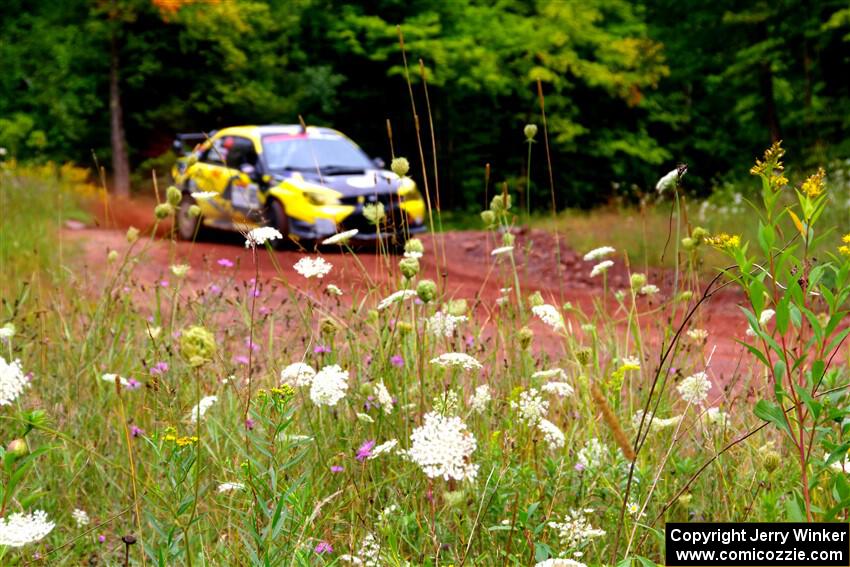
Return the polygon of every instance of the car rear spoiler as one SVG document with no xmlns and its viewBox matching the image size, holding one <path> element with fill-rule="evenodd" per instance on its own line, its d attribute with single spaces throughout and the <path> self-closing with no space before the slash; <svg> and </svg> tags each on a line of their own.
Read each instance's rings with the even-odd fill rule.
<svg viewBox="0 0 850 567">
<path fill-rule="evenodd" d="M 191 154 L 195 147 L 199 144 L 205 141 L 214 135 L 216 131 L 208 133 L 201 132 L 197 133 L 176 133 L 173 145 L 174 152 L 180 155 L 187 155 Z"/>
</svg>

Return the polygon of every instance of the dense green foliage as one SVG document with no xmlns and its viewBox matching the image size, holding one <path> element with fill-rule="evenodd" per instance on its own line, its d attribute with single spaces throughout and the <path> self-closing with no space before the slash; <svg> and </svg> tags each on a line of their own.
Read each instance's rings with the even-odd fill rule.
<svg viewBox="0 0 850 567">
<path fill-rule="evenodd" d="M 492 182 L 507 180 L 514 188 L 525 184 L 523 124 L 541 121 L 536 81 L 541 81 L 545 98 L 557 193 L 560 205 L 581 206 L 651 187 L 658 175 L 682 160 L 690 164 L 687 188 L 705 193 L 721 178 L 738 174 L 733 165 L 783 135 L 795 140 L 788 159 L 809 167 L 847 155 L 848 142 L 844 137 L 850 114 L 850 10 L 843 0 L 757 2 L 744 9 L 730 0 L 703 2 L 662 0 L 569 2 L 389 0 L 349 3 L 338 0 L 236 0 L 216 3 L 175 0 L 41 0 L 34 3 L 15 0 L 6 5 L 0 29 L 0 145 L 20 159 L 45 158 L 91 163 L 93 150 L 101 163 L 109 164 L 109 91 L 110 41 L 117 43 L 122 106 L 131 162 L 141 180 L 154 166 L 164 169 L 173 132 L 207 130 L 237 123 L 295 122 L 300 113 L 310 123 L 332 125 L 353 136 L 371 155 L 389 156 L 386 119 L 391 119 L 396 153 L 411 157 L 421 178 L 414 122 L 397 28 L 401 24 L 428 167 L 431 163 L 429 119 L 418 64 L 422 59 L 428 81 L 444 206 L 484 202 L 484 165 L 492 163 Z M 548 182 L 541 135 L 537 135 L 531 177 L 538 206 L 548 203 Z"/>
</svg>

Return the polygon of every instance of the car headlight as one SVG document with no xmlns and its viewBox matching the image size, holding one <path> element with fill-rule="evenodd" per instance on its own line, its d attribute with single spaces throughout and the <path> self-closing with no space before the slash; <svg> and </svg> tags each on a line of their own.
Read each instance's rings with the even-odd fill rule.
<svg viewBox="0 0 850 567">
<path fill-rule="evenodd" d="M 313 191 L 305 191 L 303 192 L 305 199 L 313 205 L 318 206 L 335 205 L 339 205 L 339 198 L 329 193 Z"/>
</svg>

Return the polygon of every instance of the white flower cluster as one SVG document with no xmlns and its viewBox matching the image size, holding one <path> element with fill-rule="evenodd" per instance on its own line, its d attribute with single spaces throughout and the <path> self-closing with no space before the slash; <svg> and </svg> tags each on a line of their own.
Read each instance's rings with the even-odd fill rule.
<svg viewBox="0 0 850 567">
<path fill-rule="evenodd" d="M 334 235 L 322 241 L 322 245 L 344 244 L 350 239 L 355 236 L 359 233 L 359 229 L 351 229 Z"/>
<path fill-rule="evenodd" d="M 597 468 L 606 461 L 609 453 L 608 448 L 600 442 L 598 438 L 590 438 L 585 444 L 583 448 L 578 451 L 577 458 L 578 463 L 586 469 L 593 469 Z"/>
<path fill-rule="evenodd" d="M 442 312 L 437 312 L 428 319 L 426 323 L 427 330 L 433 335 L 449 338 L 453 337 L 458 324 L 467 321 L 467 316 L 457 316 Z"/>
<path fill-rule="evenodd" d="M 594 261 L 602 259 L 612 254 L 616 251 L 614 247 L 608 246 L 602 246 L 594 249 L 586 253 L 583 257 L 584 261 Z"/>
<path fill-rule="evenodd" d="M 280 378 L 282 383 L 301 387 L 310 385 L 317 372 L 308 364 L 300 362 L 296 362 L 289 365 L 282 370 L 280 374 Z"/>
<path fill-rule="evenodd" d="M 79 509 L 74 509 L 71 515 L 76 524 L 77 528 L 82 528 L 90 523 L 90 519 L 86 511 Z"/>
<path fill-rule="evenodd" d="M 551 369 L 538 371 L 532 374 L 532 379 L 537 380 L 550 380 L 554 378 L 560 379 L 561 381 L 566 380 L 566 374 L 564 370 L 560 368 L 555 368 Z"/>
<path fill-rule="evenodd" d="M 486 410 L 487 406 L 492 399 L 490 390 L 488 384 L 484 384 L 476 387 L 474 394 L 470 397 L 468 405 L 473 412 L 478 413 L 482 413 Z"/>
<path fill-rule="evenodd" d="M 5 340 L 9 340 L 15 335 L 16 331 L 15 325 L 10 322 L 0 327 L 0 339 Z"/>
<path fill-rule="evenodd" d="M 595 277 L 606 272 L 610 268 L 614 265 L 614 262 L 610 260 L 605 260 L 595 265 L 591 270 L 590 277 Z"/>
<path fill-rule="evenodd" d="M 707 339 L 709 334 L 707 330 L 699 328 L 689 329 L 686 334 L 690 341 L 696 344 L 700 344 L 704 343 Z"/>
<path fill-rule="evenodd" d="M 555 395 L 562 398 L 571 396 L 574 392 L 573 386 L 566 382 L 548 382 L 541 387 L 541 391 Z"/>
<path fill-rule="evenodd" d="M 388 415 L 392 413 L 394 402 L 393 404 L 393 399 L 383 382 L 378 382 L 374 387 L 375 395 L 384 413 Z"/>
<path fill-rule="evenodd" d="M 679 415 L 666 418 L 661 418 L 654 416 L 643 421 L 646 428 L 646 422 L 648 422 L 649 429 L 652 431 L 660 431 L 668 428 L 677 426 L 683 419 L 685 415 Z M 637 430 L 640 426 L 643 414 L 644 414 L 643 410 L 639 410 L 632 416 L 632 426 Z"/>
<path fill-rule="evenodd" d="M 686 378 L 678 385 L 677 389 L 683 400 L 691 404 L 697 405 L 703 403 L 707 398 L 711 385 L 705 372 L 699 372 Z"/>
<path fill-rule="evenodd" d="M 190 193 L 193 199 L 197 200 L 201 200 L 210 199 L 216 197 L 219 193 L 212 191 L 198 191 Z"/>
<path fill-rule="evenodd" d="M 459 480 L 474 479 L 478 471 L 478 465 L 472 464 L 469 460 L 477 445 L 474 435 L 469 432 L 465 423 L 458 417 L 441 415 L 435 412 L 429 412 L 424 417 L 423 425 L 414 429 L 411 435 L 411 448 L 405 453 L 410 460 L 417 464 L 429 478 L 438 478 Z"/>
<path fill-rule="evenodd" d="M 382 310 L 396 303 L 398 303 L 417 296 L 417 292 L 414 290 L 401 290 L 393 293 L 380 301 L 377 307 L 378 310 Z"/>
<path fill-rule="evenodd" d="M 392 439 L 374 447 L 369 455 L 368 460 L 372 460 L 383 454 L 390 454 L 394 451 L 398 444 L 398 439 Z"/>
<path fill-rule="evenodd" d="M 758 322 L 759 328 L 763 330 L 765 326 L 775 315 L 775 310 L 771 309 L 765 309 L 760 313 Z M 749 326 L 746 332 L 747 335 L 752 337 L 756 336 L 755 329 Z"/>
<path fill-rule="evenodd" d="M 717 407 L 712 407 L 707 409 L 703 417 L 703 422 L 709 425 L 715 426 L 724 429 L 727 427 L 728 419 L 728 414 L 722 411 Z"/>
<path fill-rule="evenodd" d="M 20 547 L 40 540 L 49 534 L 55 527 L 55 523 L 48 520 L 46 512 L 39 509 L 30 514 L 15 513 L 6 518 L 0 519 L 0 546 Z"/>
<path fill-rule="evenodd" d="M 218 493 L 224 493 L 232 491 L 238 491 L 245 490 L 246 486 L 242 483 L 236 482 L 225 482 L 218 485 L 217 490 Z"/>
<path fill-rule="evenodd" d="M 293 267 L 299 274 L 306 278 L 310 278 L 315 277 L 321 279 L 331 271 L 332 265 L 323 258 L 319 256 L 314 258 L 306 257 L 302 257 Z"/>
<path fill-rule="evenodd" d="M 550 450 L 557 450 L 562 449 L 565 445 L 565 437 L 563 433 L 555 424 L 548 420 L 542 418 L 538 421 L 537 426 L 538 430 L 542 433 L 545 441 Z"/>
<path fill-rule="evenodd" d="M 0 406 L 9 405 L 15 401 L 20 395 L 28 384 L 28 380 L 22 370 L 19 360 L 15 360 L 9 363 L 2 357 L 0 357 Z"/>
<path fill-rule="evenodd" d="M 587 567 L 586 564 L 567 558 L 552 558 L 536 563 L 534 567 Z"/>
<path fill-rule="evenodd" d="M 593 539 L 606 535 L 605 531 L 592 526 L 586 516 L 591 510 L 570 510 L 565 516 L 563 522 L 549 522 L 548 527 L 557 531 L 561 547 L 564 553 L 584 545 Z"/>
<path fill-rule="evenodd" d="M 250 230 L 246 236 L 245 248 L 253 248 L 264 245 L 267 241 L 279 239 L 283 239 L 283 235 L 276 229 L 272 227 L 260 227 Z"/>
<path fill-rule="evenodd" d="M 218 398 L 214 396 L 206 396 L 201 399 L 191 412 L 188 419 L 190 423 L 195 423 L 201 419 L 209 409 L 213 405 L 217 402 Z"/>
<path fill-rule="evenodd" d="M 380 558 L 380 545 L 375 535 L 369 532 L 364 538 L 356 555 L 344 555 L 340 556 L 340 560 L 359 566 L 370 567 L 377 567 L 381 565 Z"/>
<path fill-rule="evenodd" d="M 130 382 L 126 379 L 116 374 L 110 373 L 106 373 L 101 376 L 101 379 L 106 382 L 111 383 L 119 382 L 123 389 L 130 386 Z"/>
<path fill-rule="evenodd" d="M 445 353 L 431 360 L 430 363 L 446 368 L 462 368 L 468 371 L 481 369 L 482 365 L 473 357 L 464 353 L 450 352 L 452 353 Z"/>
<path fill-rule="evenodd" d="M 646 284 L 640 288 L 639 294 L 644 295 L 654 295 L 659 293 L 660 289 L 656 285 L 652 284 Z"/>
<path fill-rule="evenodd" d="M 310 393 L 310 397 L 314 404 L 318 406 L 334 406 L 346 395 L 348 388 L 348 372 L 341 369 L 340 365 L 331 365 L 323 368 L 315 375 L 312 381 Z"/>
<path fill-rule="evenodd" d="M 535 426 L 543 417 L 548 410 L 549 402 L 543 399 L 539 392 L 536 388 L 531 388 L 520 393 L 518 400 L 511 402 L 511 407 L 518 411 L 521 420 L 530 426 Z"/>
<path fill-rule="evenodd" d="M 542 320 L 546 324 L 556 331 L 564 329 L 564 318 L 555 306 L 548 304 L 543 304 L 545 305 L 533 306 L 532 309 L 533 314 Z"/>
</svg>

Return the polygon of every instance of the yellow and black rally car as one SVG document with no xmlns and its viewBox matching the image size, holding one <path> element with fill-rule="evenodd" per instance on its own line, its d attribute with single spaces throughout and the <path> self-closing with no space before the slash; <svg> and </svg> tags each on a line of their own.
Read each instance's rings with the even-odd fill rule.
<svg viewBox="0 0 850 567">
<path fill-rule="evenodd" d="M 424 202 L 413 180 L 387 171 L 381 158 L 372 160 L 352 141 L 340 132 L 328 128 L 294 125 L 233 126 L 210 134 L 178 134 L 174 149 L 183 149 L 188 143 L 199 142 L 185 156 L 179 159 L 172 173 L 183 197 L 177 216 L 177 232 L 182 239 L 192 239 L 202 227 L 244 231 L 260 226 L 272 226 L 293 240 L 318 242 L 337 233 L 357 229 L 356 239 L 386 238 L 402 244 L 410 234 L 424 231 Z M 201 217 L 192 216 L 189 209 L 196 204 L 201 208 Z"/>
</svg>

